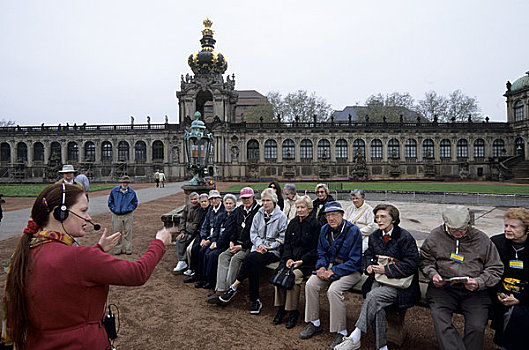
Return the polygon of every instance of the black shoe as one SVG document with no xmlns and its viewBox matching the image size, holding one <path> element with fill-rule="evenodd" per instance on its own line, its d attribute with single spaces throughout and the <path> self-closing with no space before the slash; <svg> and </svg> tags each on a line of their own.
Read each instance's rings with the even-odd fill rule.
<svg viewBox="0 0 529 350">
<path fill-rule="evenodd" d="M 197 288 L 203 288 L 203 286 L 207 283 L 204 281 L 197 281 L 199 282 L 195 283 L 194 287 Z"/>
<path fill-rule="evenodd" d="M 262 307 L 262 303 L 258 298 L 256 301 L 252 302 L 250 310 L 251 315 L 252 314 L 259 314 L 261 311 Z"/>
<path fill-rule="evenodd" d="M 288 317 L 286 324 L 286 328 L 289 329 L 293 328 L 296 326 L 298 319 L 299 315 L 299 311 L 298 310 L 295 310 L 291 311 Z"/>
<path fill-rule="evenodd" d="M 237 291 L 230 287 L 228 290 L 219 296 L 219 301 L 226 303 L 230 302 L 237 292 Z"/>
<path fill-rule="evenodd" d="M 273 320 L 273 324 L 276 325 L 278 325 L 282 323 L 283 319 L 286 314 L 286 312 L 284 308 L 284 306 L 280 306 Z"/>
<path fill-rule="evenodd" d="M 323 330 L 321 326 L 316 327 L 312 322 L 309 322 L 305 329 L 301 332 L 300 331 L 299 337 L 302 339 L 308 339 L 318 334 L 320 334 L 324 331 Z"/>
<path fill-rule="evenodd" d="M 184 283 L 191 283 L 196 282 L 200 280 L 200 279 L 195 273 L 195 275 L 188 277 L 183 280 Z"/>
<path fill-rule="evenodd" d="M 219 298 L 220 294 L 209 294 L 206 300 L 207 303 L 214 304 L 218 304 L 219 302 Z"/>
<path fill-rule="evenodd" d="M 202 284 L 201 288 L 206 289 L 213 289 L 214 287 L 210 282 L 206 282 Z"/>
</svg>

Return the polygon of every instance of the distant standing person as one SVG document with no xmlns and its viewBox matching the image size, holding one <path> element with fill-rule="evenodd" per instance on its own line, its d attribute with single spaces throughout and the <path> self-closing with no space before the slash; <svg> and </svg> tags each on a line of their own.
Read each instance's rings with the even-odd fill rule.
<svg viewBox="0 0 529 350">
<path fill-rule="evenodd" d="M 55 183 L 61 184 L 63 183 L 65 184 L 78 186 L 80 188 L 84 190 L 84 187 L 78 182 L 74 179 L 75 170 L 73 166 L 65 164 L 62 169 L 58 172 L 62 175 L 62 179 L 61 179 Z"/>
<path fill-rule="evenodd" d="M 87 192 L 88 194 L 90 185 L 89 184 L 89 180 L 87 176 L 88 172 L 86 168 L 85 170 L 84 168 L 80 170 L 80 174 L 77 175 L 74 180 L 75 181 L 82 185 L 84 187 L 86 194 Z"/>
<path fill-rule="evenodd" d="M 284 199 L 282 193 L 281 188 L 278 182 L 277 181 L 273 181 L 269 184 L 268 188 L 270 188 L 274 190 L 278 198 L 278 200 L 277 204 L 282 212 L 283 208 L 284 210 Z"/>
<path fill-rule="evenodd" d="M 164 187 L 164 184 L 166 180 L 166 177 L 163 171 L 164 170 L 159 170 L 159 181 L 161 185 L 161 187 Z"/>
<path fill-rule="evenodd" d="M 156 186 L 154 187 L 159 187 L 160 178 L 160 174 L 158 170 L 154 173 L 153 178 L 154 179 Z"/>
<path fill-rule="evenodd" d="M 108 202 L 108 206 L 112 213 L 112 220 L 113 232 L 121 232 L 122 234 L 114 250 L 115 255 L 119 255 L 125 253 L 128 255 L 132 254 L 132 235 L 133 211 L 137 208 L 138 200 L 135 191 L 129 187 L 130 181 L 130 177 L 127 175 L 123 175 L 120 180 L 120 185 L 115 187 L 111 190 Z"/>
<path fill-rule="evenodd" d="M 0 222 L 1 222 L 3 218 L 2 203 L 5 203 L 5 200 L 2 199 L 2 194 L 0 194 Z"/>
</svg>

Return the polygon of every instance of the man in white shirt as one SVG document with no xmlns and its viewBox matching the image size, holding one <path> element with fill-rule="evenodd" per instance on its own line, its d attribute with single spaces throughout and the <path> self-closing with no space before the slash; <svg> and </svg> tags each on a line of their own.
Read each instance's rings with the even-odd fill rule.
<svg viewBox="0 0 529 350">
<path fill-rule="evenodd" d="M 346 209 L 344 216 L 345 219 L 358 226 L 361 232 L 363 237 L 362 252 L 365 252 L 368 246 L 368 236 L 378 228 L 377 224 L 374 219 L 373 208 L 365 202 L 365 191 L 358 189 L 351 191 L 351 197 L 353 204 Z"/>
</svg>

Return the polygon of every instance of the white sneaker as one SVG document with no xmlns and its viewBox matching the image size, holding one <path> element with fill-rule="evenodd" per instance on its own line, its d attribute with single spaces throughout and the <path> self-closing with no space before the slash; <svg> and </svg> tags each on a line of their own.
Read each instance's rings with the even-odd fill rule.
<svg viewBox="0 0 529 350">
<path fill-rule="evenodd" d="M 184 261 L 178 261 L 177 265 L 176 266 L 173 270 L 173 272 L 180 272 L 184 270 L 188 267 L 186 262 Z"/>
<path fill-rule="evenodd" d="M 343 337 L 344 340 L 333 349 L 338 350 L 356 350 L 360 348 L 361 344 L 360 340 L 356 343 L 353 342 L 352 338 L 348 337 Z"/>
<path fill-rule="evenodd" d="M 189 269 L 187 270 L 183 273 L 183 274 L 187 276 L 193 276 L 195 274 L 193 270 Z"/>
</svg>

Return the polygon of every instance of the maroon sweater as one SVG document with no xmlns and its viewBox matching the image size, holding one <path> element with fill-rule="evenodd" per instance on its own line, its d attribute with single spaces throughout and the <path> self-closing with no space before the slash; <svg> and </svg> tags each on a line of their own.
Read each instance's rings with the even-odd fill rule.
<svg viewBox="0 0 529 350">
<path fill-rule="evenodd" d="M 110 285 L 119 285 L 136 286 L 143 285 L 148 279 L 165 252 L 165 246 L 162 241 L 154 238 L 145 254 L 136 262 L 117 258 L 103 252 L 99 244 L 87 247 L 73 247 L 58 243 L 48 243 L 31 250 L 31 263 L 29 273 L 28 289 L 26 295 L 29 305 L 29 311 L 32 328 L 28 330 L 28 343 L 30 349 L 104 349 L 108 347 L 108 340 L 104 327 L 100 326 Z"/>
</svg>

